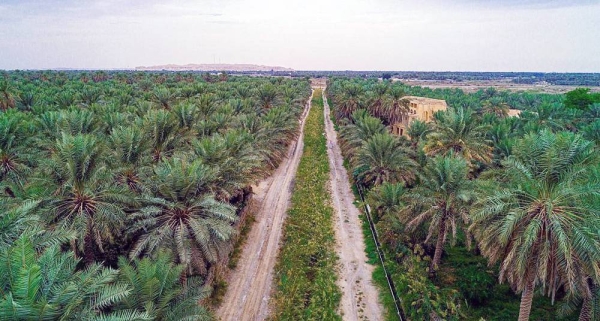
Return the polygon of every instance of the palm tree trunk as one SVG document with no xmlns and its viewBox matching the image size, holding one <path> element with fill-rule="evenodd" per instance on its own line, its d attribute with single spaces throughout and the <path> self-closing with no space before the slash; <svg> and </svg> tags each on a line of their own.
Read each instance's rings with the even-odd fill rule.
<svg viewBox="0 0 600 321">
<path fill-rule="evenodd" d="M 528 321 L 531 309 L 533 296 L 534 292 L 534 278 L 530 276 L 530 279 L 523 290 L 522 295 L 520 306 L 519 316 L 518 321 Z"/>
<path fill-rule="evenodd" d="M 84 258 L 86 265 L 89 265 L 95 262 L 94 242 L 91 234 L 91 230 L 88 229 L 88 230 L 84 238 Z"/>
<path fill-rule="evenodd" d="M 430 266 L 430 272 L 429 270 L 430 275 L 434 275 L 441 261 L 441 258 L 444 246 L 444 241 L 446 237 L 446 227 L 445 220 L 446 219 L 442 218 L 439 229 L 438 236 L 436 243 L 436 246 L 433 259 Z"/>
</svg>

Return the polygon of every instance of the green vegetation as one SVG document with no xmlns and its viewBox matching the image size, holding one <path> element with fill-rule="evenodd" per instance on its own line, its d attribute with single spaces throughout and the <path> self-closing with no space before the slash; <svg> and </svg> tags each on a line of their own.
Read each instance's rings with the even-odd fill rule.
<svg viewBox="0 0 600 321">
<path fill-rule="evenodd" d="M 299 117 L 309 93 L 309 83 L 303 80 L 201 76 L 193 73 L 59 72 L 16 72 L 4 73 L 0 84 L 0 275 L 0 320 L 209 320 L 213 318 L 204 305 L 219 300 L 226 286 L 219 272 L 226 263 L 239 233 L 237 222 L 252 184 L 268 175 L 285 156 L 289 143 L 297 134 Z"/>
<path fill-rule="evenodd" d="M 277 292 L 274 300 L 275 306 L 274 317 L 279 320 L 342 320 L 336 313 L 341 295 L 337 286 L 335 269 L 336 259 L 334 247 L 335 243 L 332 217 L 333 213 L 327 188 L 329 177 L 329 167 L 324 130 L 323 102 L 320 90 L 315 90 L 313 98 L 312 107 L 305 123 L 304 147 L 297 173 L 290 208 L 285 223 L 283 241 L 279 259 L 276 269 L 277 277 Z"/>
<path fill-rule="evenodd" d="M 367 198 L 387 260 L 386 266 L 391 273 L 406 316 L 411 320 L 482 320 L 542 320 L 567 319 L 594 320 L 598 317 L 600 222 L 600 189 L 598 136 L 600 105 L 592 103 L 583 108 L 568 108 L 562 95 L 500 92 L 491 89 L 469 94 L 453 89 L 434 90 L 383 81 L 334 78 L 328 84 L 328 98 L 333 106 L 340 134 L 342 150 L 355 180 L 367 189 Z M 438 112 L 431 123 L 413 122 L 408 129 L 409 137 L 393 136 L 386 127 L 407 116 L 408 110 L 398 93 L 446 100 L 450 108 L 444 112 Z M 387 286 L 378 269 L 373 276 L 383 292 Z M 520 117 L 508 117 L 508 108 L 522 110 Z M 384 294 L 383 301 L 389 310 L 389 302 Z M 367 247 L 371 259 L 374 249 Z"/>
<path fill-rule="evenodd" d="M 573 108 L 582 110 L 586 110 L 590 108 L 592 104 L 596 103 L 600 104 L 600 93 L 592 94 L 588 92 L 591 91 L 587 88 L 578 88 L 565 94 L 565 101 L 564 103 L 567 108 Z"/>
</svg>

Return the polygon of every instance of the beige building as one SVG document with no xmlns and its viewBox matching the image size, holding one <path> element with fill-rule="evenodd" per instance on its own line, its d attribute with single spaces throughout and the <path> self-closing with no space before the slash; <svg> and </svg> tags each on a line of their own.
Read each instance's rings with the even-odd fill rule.
<svg viewBox="0 0 600 321">
<path fill-rule="evenodd" d="M 521 111 L 522 110 L 514 109 L 509 109 L 508 113 L 507 114 L 508 117 L 520 117 Z"/>
<path fill-rule="evenodd" d="M 408 136 L 406 132 L 411 122 L 415 120 L 420 120 L 426 122 L 432 121 L 434 113 L 438 111 L 443 111 L 447 110 L 447 104 L 444 100 L 413 96 L 406 96 L 402 98 L 409 101 L 409 113 L 392 126 L 392 133 L 401 136 Z"/>
</svg>

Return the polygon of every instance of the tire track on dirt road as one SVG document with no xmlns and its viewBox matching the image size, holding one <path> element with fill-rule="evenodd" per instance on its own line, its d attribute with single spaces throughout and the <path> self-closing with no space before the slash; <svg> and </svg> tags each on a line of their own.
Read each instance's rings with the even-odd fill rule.
<svg viewBox="0 0 600 321">
<path fill-rule="evenodd" d="M 279 250 L 283 224 L 289 204 L 294 180 L 303 149 L 304 124 L 310 108 L 313 94 L 311 94 L 300 120 L 300 130 L 297 140 L 290 145 L 287 156 L 270 178 L 253 187 L 254 194 L 249 205 L 257 209 L 255 216 L 255 221 L 244 245 L 236 269 L 228 276 L 228 288 L 221 305 L 216 314 L 217 318 L 224 321 L 265 320 L 269 315 L 269 302 L 273 285 L 273 273 Z"/>
<path fill-rule="evenodd" d="M 347 172 L 343 164 L 344 160 L 337 139 L 337 135 L 330 117 L 330 109 L 325 94 L 323 94 L 325 121 L 328 149 L 327 149 L 330 165 L 330 182 L 332 204 L 335 211 L 334 222 L 336 237 L 336 252 L 339 258 L 338 283 L 342 293 L 340 304 L 340 314 L 344 320 L 368 320 L 375 321 L 383 319 L 383 308 L 379 301 L 378 291 L 372 280 L 373 266 L 367 263 L 367 259 L 361 221 L 359 217 L 360 212 L 354 204 L 354 196 L 352 192 Z"/>
</svg>

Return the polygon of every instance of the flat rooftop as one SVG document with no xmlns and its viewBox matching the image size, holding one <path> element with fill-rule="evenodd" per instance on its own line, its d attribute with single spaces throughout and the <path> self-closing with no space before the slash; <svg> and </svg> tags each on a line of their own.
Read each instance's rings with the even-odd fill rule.
<svg viewBox="0 0 600 321">
<path fill-rule="evenodd" d="M 423 103 L 437 103 L 446 104 L 445 100 L 440 99 L 436 99 L 424 97 L 414 96 L 405 96 L 401 98 L 404 99 L 411 101 Z"/>
</svg>

